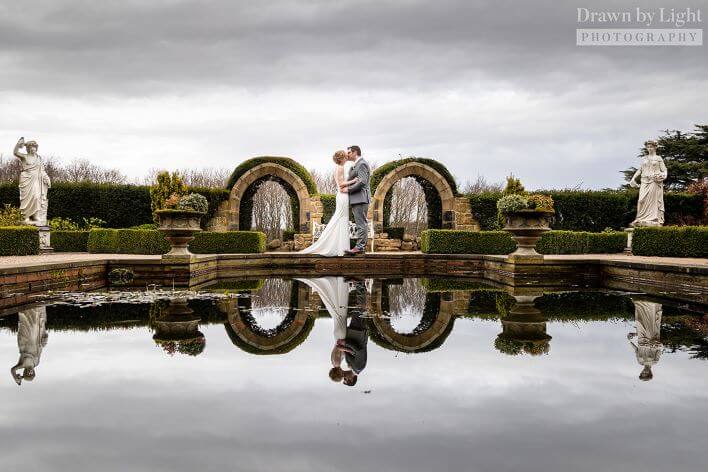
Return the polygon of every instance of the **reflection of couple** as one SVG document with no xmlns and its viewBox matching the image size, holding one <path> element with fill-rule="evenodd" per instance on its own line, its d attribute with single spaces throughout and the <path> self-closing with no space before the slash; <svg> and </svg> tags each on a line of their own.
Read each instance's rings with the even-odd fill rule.
<svg viewBox="0 0 708 472">
<path fill-rule="evenodd" d="M 332 368 L 329 373 L 330 378 L 335 382 L 342 382 L 346 385 L 353 386 L 357 383 L 358 375 L 366 368 L 367 358 L 367 346 L 368 338 L 363 318 L 366 307 L 366 289 L 363 281 L 355 281 L 351 295 L 352 299 L 350 304 L 349 284 L 341 277 L 324 277 L 312 279 L 298 279 L 312 288 L 319 296 L 333 320 L 335 344 L 331 353 Z M 343 357 L 349 368 L 344 370 L 341 366 Z M 348 326 L 347 317 L 351 317 Z"/>
<path fill-rule="evenodd" d="M 18 333 L 17 337 L 20 357 L 18 363 L 10 369 L 13 378 L 18 385 L 21 385 L 22 380 L 31 381 L 35 378 L 35 369 L 39 364 L 41 353 L 44 346 L 46 346 L 48 336 L 46 330 L 46 306 L 29 308 L 19 312 L 18 317 Z M 18 369 L 23 369 L 23 374 L 18 373 Z"/>
<path fill-rule="evenodd" d="M 338 189 L 336 197 L 336 209 L 329 222 L 315 243 L 300 252 L 304 254 L 316 254 L 324 256 L 335 256 L 365 254 L 367 240 L 368 226 L 367 215 L 370 199 L 370 166 L 361 156 L 361 149 L 357 146 L 350 146 L 347 151 L 337 151 L 333 157 L 335 164 L 335 179 Z M 353 214 L 357 230 L 357 241 L 355 247 L 350 250 L 349 223 L 349 211 L 350 207 Z"/>
</svg>

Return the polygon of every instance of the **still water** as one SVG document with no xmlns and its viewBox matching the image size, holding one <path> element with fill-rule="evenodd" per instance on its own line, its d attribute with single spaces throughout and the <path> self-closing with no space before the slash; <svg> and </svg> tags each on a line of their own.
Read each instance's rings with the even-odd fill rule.
<svg viewBox="0 0 708 472">
<path fill-rule="evenodd" d="M 450 470 L 485 471 L 692 471 L 706 468 L 705 428 L 708 423 L 708 325 L 701 311 L 635 294 L 589 292 L 511 293 L 475 282 L 415 279 L 349 281 L 333 278 L 224 282 L 200 293 L 69 294 L 0 317 L 0 360 L 7 368 L 0 385 L 0 470 L 47 471 L 188 471 L 331 471 L 335 470 L 410 471 Z"/>
</svg>

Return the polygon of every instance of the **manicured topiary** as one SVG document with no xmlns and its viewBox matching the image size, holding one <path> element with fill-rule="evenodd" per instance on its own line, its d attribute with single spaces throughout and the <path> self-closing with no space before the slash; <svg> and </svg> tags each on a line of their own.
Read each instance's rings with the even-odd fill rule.
<svg viewBox="0 0 708 472">
<path fill-rule="evenodd" d="M 405 228 L 403 227 L 386 227 L 388 228 L 384 228 L 384 232 L 387 233 L 389 239 L 398 239 L 402 240 L 404 236 L 405 232 Z"/>
<path fill-rule="evenodd" d="M 502 231 L 482 231 L 478 232 L 468 231 L 446 230 L 431 229 L 423 231 L 421 237 L 421 249 L 423 253 L 440 254 L 508 254 L 516 249 L 516 244 L 512 239 L 509 233 Z"/>
<path fill-rule="evenodd" d="M 87 243 L 87 250 L 91 253 L 118 253 L 118 230 L 112 229 L 95 229 L 90 231 Z"/>
<path fill-rule="evenodd" d="M 557 231 L 553 230 L 544 234 L 536 245 L 536 250 L 542 254 L 576 254 L 619 253 L 623 251 L 626 246 L 627 236 L 625 232 L 616 231 L 597 233 L 585 232 Z"/>
<path fill-rule="evenodd" d="M 114 229 L 95 229 L 90 232 L 87 245 L 88 251 L 92 253 L 144 254 L 145 255 L 158 255 L 166 253 L 170 250 L 170 245 L 159 231 L 152 230 Z"/>
<path fill-rule="evenodd" d="M 686 226 L 682 227 L 668 226 L 666 227 L 639 227 L 634 230 L 632 249 L 633 254 L 643 256 L 678 257 L 708 258 L 708 226 Z"/>
<path fill-rule="evenodd" d="M 55 252 L 86 252 L 88 245 L 89 231 L 73 230 L 52 230 L 50 237 L 51 245 Z"/>
<path fill-rule="evenodd" d="M 0 256 L 11 256 L 34 255 L 39 253 L 39 242 L 38 229 L 33 226 L 7 226 L 5 227 L 0 227 Z"/>
<path fill-rule="evenodd" d="M 261 253 L 265 252 L 266 246 L 266 234 L 255 231 L 229 231 L 227 232 L 203 232 L 195 234 L 195 239 L 189 245 L 190 251 L 196 254 L 235 253 Z"/>
<path fill-rule="evenodd" d="M 256 166 L 266 163 L 273 163 L 284 167 L 295 173 L 304 183 L 310 195 L 316 195 L 318 192 L 317 187 L 310 173 L 301 165 L 292 159 L 287 157 L 261 156 L 246 160 L 235 168 L 227 182 L 226 188 L 230 191 L 241 176 Z"/>
</svg>

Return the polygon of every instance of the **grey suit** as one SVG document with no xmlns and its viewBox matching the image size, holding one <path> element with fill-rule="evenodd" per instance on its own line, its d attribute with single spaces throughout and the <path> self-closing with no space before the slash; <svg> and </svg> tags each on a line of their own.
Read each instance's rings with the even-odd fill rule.
<svg viewBox="0 0 708 472">
<path fill-rule="evenodd" d="M 365 250 L 368 238 L 367 225 L 368 227 L 367 213 L 371 197 L 370 184 L 370 175 L 371 173 L 369 165 L 362 157 L 352 166 L 349 172 L 348 180 L 357 178 L 358 182 L 350 186 L 348 190 L 349 194 L 349 202 L 354 218 L 357 229 L 357 242 L 355 247 L 360 250 Z"/>
</svg>

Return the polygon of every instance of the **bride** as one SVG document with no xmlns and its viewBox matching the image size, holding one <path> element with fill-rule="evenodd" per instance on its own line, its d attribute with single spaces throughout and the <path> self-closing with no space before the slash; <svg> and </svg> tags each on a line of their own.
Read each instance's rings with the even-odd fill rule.
<svg viewBox="0 0 708 472">
<path fill-rule="evenodd" d="M 333 159 L 336 165 L 334 178 L 338 191 L 336 197 L 336 208 L 329 222 L 321 234 L 318 240 L 311 245 L 300 252 L 302 254 L 315 254 L 325 256 L 343 256 L 345 251 L 350 249 L 349 220 L 349 195 L 346 191 L 341 189 L 341 185 L 349 186 L 357 182 L 357 179 L 349 180 L 345 180 L 348 174 L 352 164 L 347 159 L 347 152 L 340 150 L 334 154 Z"/>
</svg>

